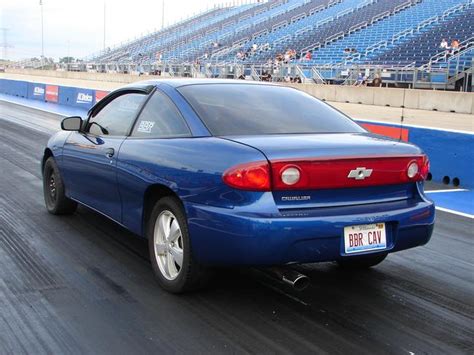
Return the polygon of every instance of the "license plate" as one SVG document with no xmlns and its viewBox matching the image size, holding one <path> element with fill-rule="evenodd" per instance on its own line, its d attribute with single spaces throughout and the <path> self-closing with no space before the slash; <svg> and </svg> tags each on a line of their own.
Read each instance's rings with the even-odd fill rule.
<svg viewBox="0 0 474 355">
<path fill-rule="evenodd" d="M 385 223 L 378 223 L 374 224 L 350 226 L 344 228 L 344 245 L 346 254 L 364 252 L 374 250 L 384 249 L 387 247 L 386 238 L 386 232 Z"/>
</svg>

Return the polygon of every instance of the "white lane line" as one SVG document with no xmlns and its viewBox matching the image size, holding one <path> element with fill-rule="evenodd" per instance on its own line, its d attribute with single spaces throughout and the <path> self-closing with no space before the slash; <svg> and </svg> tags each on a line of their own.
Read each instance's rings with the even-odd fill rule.
<svg viewBox="0 0 474 355">
<path fill-rule="evenodd" d="M 438 193 L 451 192 L 455 192 L 470 191 L 466 189 L 445 189 L 443 190 L 432 190 L 426 191 L 425 189 L 425 193 Z"/>
<path fill-rule="evenodd" d="M 435 208 L 440 211 L 457 215 L 468 218 L 473 219 L 474 219 L 474 215 L 457 211 L 449 209 L 436 206 Z"/>
</svg>

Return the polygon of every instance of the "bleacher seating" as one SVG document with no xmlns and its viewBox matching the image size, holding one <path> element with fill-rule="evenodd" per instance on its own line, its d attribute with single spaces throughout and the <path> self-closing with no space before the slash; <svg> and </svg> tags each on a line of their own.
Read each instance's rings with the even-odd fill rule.
<svg viewBox="0 0 474 355">
<path fill-rule="evenodd" d="M 200 14 L 179 24 L 168 27 L 144 37 L 130 42 L 113 49 L 104 51 L 96 56 L 92 56 L 91 60 L 107 62 L 126 60 L 131 61 L 143 61 L 148 57 L 151 59 L 155 59 L 156 50 L 155 49 L 170 43 L 175 43 L 186 39 L 196 31 L 213 25 L 228 18 L 243 12 L 255 6 L 255 4 L 251 4 L 237 7 L 219 8 L 213 9 Z"/>
<path fill-rule="evenodd" d="M 272 0 L 267 3 L 260 4 L 260 8 L 256 8 L 253 12 L 253 16 L 247 17 L 245 14 L 226 19 L 227 26 L 212 26 L 217 30 L 205 29 L 194 33 L 191 41 L 187 41 L 182 45 L 176 45 L 171 48 L 164 48 L 164 59 L 175 58 L 184 61 L 196 58 L 202 55 L 202 49 L 210 48 L 213 43 L 219 43 L 222 38 L 227 32 L 232 31 L 240 32 L 252 27 L 254 23 L 261 21 L 270 17 L 274 17 L 290 8 L 294 6 L 301 6 L 304 0 Z M 229 28 L 232 24 L 233 28 Z"/>
<path fill-rule="evenodd" d="M 337 41 L 331 43 L 316 51 L 313 56 L 313 64 L 333 63 L 344 61 L 344 48 L 355 48 L 358 53 L 363 53 L 368 47 L 377 43 L 385 39 L 390 38 L 397 33 L 404 30 L 415 26 L 421 22 L 454 6 L 460 4 L 460 0 L 424 0 L 407 8 L 389 16 L 388 15 L 377 22 L 360 30 L 354 32 Z M 380 8 L 379 14 L 383 14 L 386 10 L 391 12 L 404 1 L 388 0 L 383 0 L 367 8 L 367 12 L 370 8 L 377 6 Z M 367 21 L 376 12 L 371 12 L 369 16 L 364 16 L 361 20 Z"/>
<path fill-rule="evenodd" d="M 459 42 L 463 42 L 474 35 L 474 6 L 463 11 L 453 14 L 443 21 L 428 27 L 421 33 L 412 37 L 407 38 L 401 43 L 396 43 L 387 48 L 383 53 L 378 52 L 373 56 L 365 60 L 366 63 L 381 64 L 405 64 L 414 63 L 417 67 L 427 62 L 436 54 L 444 51 L 439 48 L 440 43 L 443 38 L 450 42 L 456 38 Z"/>
<path fill-rule="evenodd" d="M 353 64 L 402 65 L 412 64 L 417 66 L 426 65 L 434 55 L 440 52 L 439 43 L 442 38 L 450 40 L 455 38 L 462 42 L 474 36 L 474 4 L 471 0 L 270 0 L 263 2 L 210 10 L 187 20 L 126 44 L 90 57 L 88 61 L 108 63 L 132 63 L 142 65 L 152 65 L 157 62 L 157 52 L 163 62 L 172 63 L 208 62 L 217 63 L 244 63 L 263 64 L 289 49 L 295 50 L 299 55 L 291 61 L 296 61 L 308 51 L 312 51 L 312 59 L 302 62 L 303 66 Z M 472 51 L 464 50 L 456 60 L 472 65 Z M 439 59 L 439 55 L 435 62 L 441 67 L 450 65 L 448 57 Z M 244 58 L 237 56 L 238 51 L 247 54 Z M 256 44 L 257 50 L 252 49 Z"/>
</svg>

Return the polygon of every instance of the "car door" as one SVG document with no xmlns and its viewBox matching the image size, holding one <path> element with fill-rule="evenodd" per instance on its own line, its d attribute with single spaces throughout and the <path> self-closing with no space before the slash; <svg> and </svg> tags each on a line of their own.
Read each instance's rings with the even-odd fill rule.
<svg viewBox="0 0 474 355">
<path fill-rule="evenodd" d="M 147 96 L 145 92 L 124 92 L 116 97 L 112 97 L 105 105 L 101 105 L 99 110 L 92 111 L 82 130 L 78 132 L 72 132 L 64 144 L 62 163 L 67 195 L 72 198 L 104 214 L 117 221 L 121 222 L 121 200 L 117 184 L 117 173 L 116 169 L 118 153 L 121 145 L 128 134 L 139 111 Z"/>
<path fill-rule="evenodd" d="M 192 136 L 191 130 L 175 103 L 164 93 L 158 89 L 152 95 L 138 117 L 130 135 L 122 144 L 118 164 L 118 182 L 123 205 L 123 213 L 122 224 L 139 235 L 141 233 L 142 221 L 143 197 L 147 188 L 152 185 L 157 183 L 172 187 L 177 182 L 176 177 L 183 174 L 183 155 L 192 153 L 183 146 L 183 140 Z"/>
</svg>

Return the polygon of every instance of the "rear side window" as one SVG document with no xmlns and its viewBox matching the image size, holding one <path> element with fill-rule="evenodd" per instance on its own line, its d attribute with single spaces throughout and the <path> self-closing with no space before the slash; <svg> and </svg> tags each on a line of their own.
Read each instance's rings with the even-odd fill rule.
<svg viewBox="0 0 474 355">
<path fill-rule="evenodd" d="M 178 88 L 178 90 L 187 100 L 198 114 L 211 133 L 216 136 L 235 135 L 293 134 L 306 133 L 345 133 L 366 132 L 361 127 L 344 115 L 326 104 L 303 92 L 288 87 L 265 85 L 239 84 L 208 84 L 204 85 L 191 85 Z"/>
<path fill-rule="evenodd" d="M 161 138 L 182 137 L 187 137 L 192 135 L 185 121 L 171 100 L 165 95 L 158 91 L 156 91 L 150 99 L 141 113 L 133 129 L 132 136 L 137 137 Z"/>
</svg>

